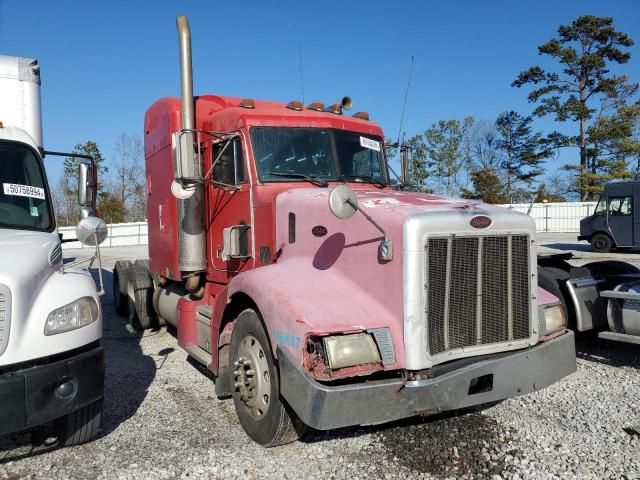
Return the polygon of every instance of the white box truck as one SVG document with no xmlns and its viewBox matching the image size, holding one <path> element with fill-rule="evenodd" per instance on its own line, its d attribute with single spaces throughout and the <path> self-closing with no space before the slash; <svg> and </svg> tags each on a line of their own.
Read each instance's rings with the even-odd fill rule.
<svg viewBox="0 0 640 480">
<path fill-rule="evenodd" d="M 102 332 L 101 305 L 95 283 L 87 270 L 76 268 L 80 264 L 64 265 L 61 244 L 43 162 L 46 152 L 42 146 L 39 64 L 35 59 L 0 55 L 0 435 L 27 430 L 40 425 L 52 423 L 60 445 L 73 445 L 89 441 L 99 432 L 104 388 L 104 353 L 100 343 Z M 96 169 L 91 162 L 82 162 L 79 174 L 79 197 L 85 218 L 79 223 L 78 238 L 95 247 L 106 235 L 106 228 L 101 220 L 90 216 L 95 205 Z"/>
</svg>

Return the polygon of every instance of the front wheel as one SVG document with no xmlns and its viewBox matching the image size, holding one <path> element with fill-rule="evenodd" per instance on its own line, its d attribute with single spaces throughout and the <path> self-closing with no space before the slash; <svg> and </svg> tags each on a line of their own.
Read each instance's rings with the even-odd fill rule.
<svg viewBox="0 0 640 480">
<path fill-rule="evenodd" d="M 118 315 L 125 317 L 129 315 L 128 294 L 128 281 L 127 272 L 132 264 L 129 260 L 117 260 L 113 269 L 113 280 L 112 287 L 114 303 L 115 308 Z"/>
<path fill-rule="evenodd" d="M 603 233 L 599 233 L 594 235 L 591 239 L 591 244 L 593 252 L 602 253 L 607 253 L 611 251 L 612 247 L 612 242 L 611 238 L 607 235 Z"/>
<path fill-rule="evenodd" d="M 230 372 L 233 398 L 236 412 L 241 425 L 247 434 L 256 442 L 266 447 L 272 447 L 289 443 L 298 439 L 305 427 L 280 397 L 279 378 L 268 339 L 257 313 L 251 309 L 247 309 L 239 314 L 232 332 L 230 347 L 230 359 L 233 364 Z"/>
<path fill-rule="evenodd" d="M 100 399 L 92 403 L 68 414 L 58 419 L 54 423 L 54 433 L 58 439 L 59 446 L 70 446 L 77 445 L 88 442 L 97 436 L 100 430 L 103 405 L 103 400 Z"/>
<path fill-rule="evenodd" d="M 130 321 L 133 328 L 138 331 L 142 331 L 151 327 L 154 313 L 152 303 L 153 285 L 147 269 L 142 265 L 134 264 L 129 267 L 127 272 L 128 280 L 127 286 L 129 307 L 128 308 Z"/>
</svg>

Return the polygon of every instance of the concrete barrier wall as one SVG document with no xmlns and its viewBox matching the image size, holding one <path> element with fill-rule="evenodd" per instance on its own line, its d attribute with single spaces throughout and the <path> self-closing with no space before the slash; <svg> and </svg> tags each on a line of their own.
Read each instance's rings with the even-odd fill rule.
<svg viewBox="0 0 640 480">
<path fill-rule="evenodd" d="M 148 244 L 148 231 L 146 222 L 137 222 L 133 223 L 108 224 L 109 234 L 101 247 L 121 246 L 142 245 Z M 58 230 L 63 236 L 63 240 L 76 238 L 75 227 L 62 227 Z M 89 248 L 93 249 L 93 247 L 85 247 L 78 241 L 67 242 L 62 244 L 63 249 L 82 248 Z"/>
<path fill-rule="evenodd" d="M 546 203 L 501 205 L 500 206 L 521 212 L 528 213 L 534 218 L 538 232 L 579 232 L 579 226 L 580 220 L 592 214 L 595 208 L 596 202 L 560 202 L 556 203 Z"/>
<path fill-rule="evenodd" d="M 579 232 L 579 221 L 593 212 L 596 202 L 564 202 L 560 203 L 553 203 L 523 204 L 499 205 L 503 207 L 525 213 L 531 208 L 530 214 L 535 220 L 538 232 Z M 108 224 L 109 234 L 102 247 L 134 245 L 148 245 L 148 231 L 146 222 L 136 222 L 134 223 Z M 62 227 L 58 231 L 63 234 L 63 239 L 76 239 L 75 227 Z M 76 241 L 63 243 L 63 248 L 86 248 Z"/>
</svg>

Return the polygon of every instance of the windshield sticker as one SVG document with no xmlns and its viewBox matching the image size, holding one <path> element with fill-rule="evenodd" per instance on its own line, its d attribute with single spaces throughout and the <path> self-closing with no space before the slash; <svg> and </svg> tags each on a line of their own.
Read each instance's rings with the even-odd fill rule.
<svg viewBox="0 0 640 480">
<path fill-rule="evenodd" d="M 31 207 L 30 208 L 30 213 L 32 217 L 37 217 L 39 216 L 38 207 L 33 206 Z"/>
<path fill-rule="evenodd" d="M 379 152 L 380 150 L 380 143 L 377 141 L 364 137 L 360 136 L 360 143 L 363 147 L 374 150 Z"/>
<path fill-rule="evenodd" d="M 17 184 L 3 183 L 4 194 L 8 195 L 26 197 L 40 199 L 45 199 L 45 192 L 43 188 Z"/>
</svg>

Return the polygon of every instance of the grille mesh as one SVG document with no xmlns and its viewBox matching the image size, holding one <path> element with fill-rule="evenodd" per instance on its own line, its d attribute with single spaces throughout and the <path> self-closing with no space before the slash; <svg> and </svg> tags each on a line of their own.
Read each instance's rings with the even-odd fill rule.
<svg viewBox="0 0 640 480">
<path fill-rule="evenodd" d="M 529 240 L 527 235 L 502 235 L 477 237 L 440 237 L 430 238 L 427 243 L 426 300 L 426 312 L 429 355 L 435 355 L 452 349 L 528 338 L 530 331 L 530 309 Z"/>
</svg>

